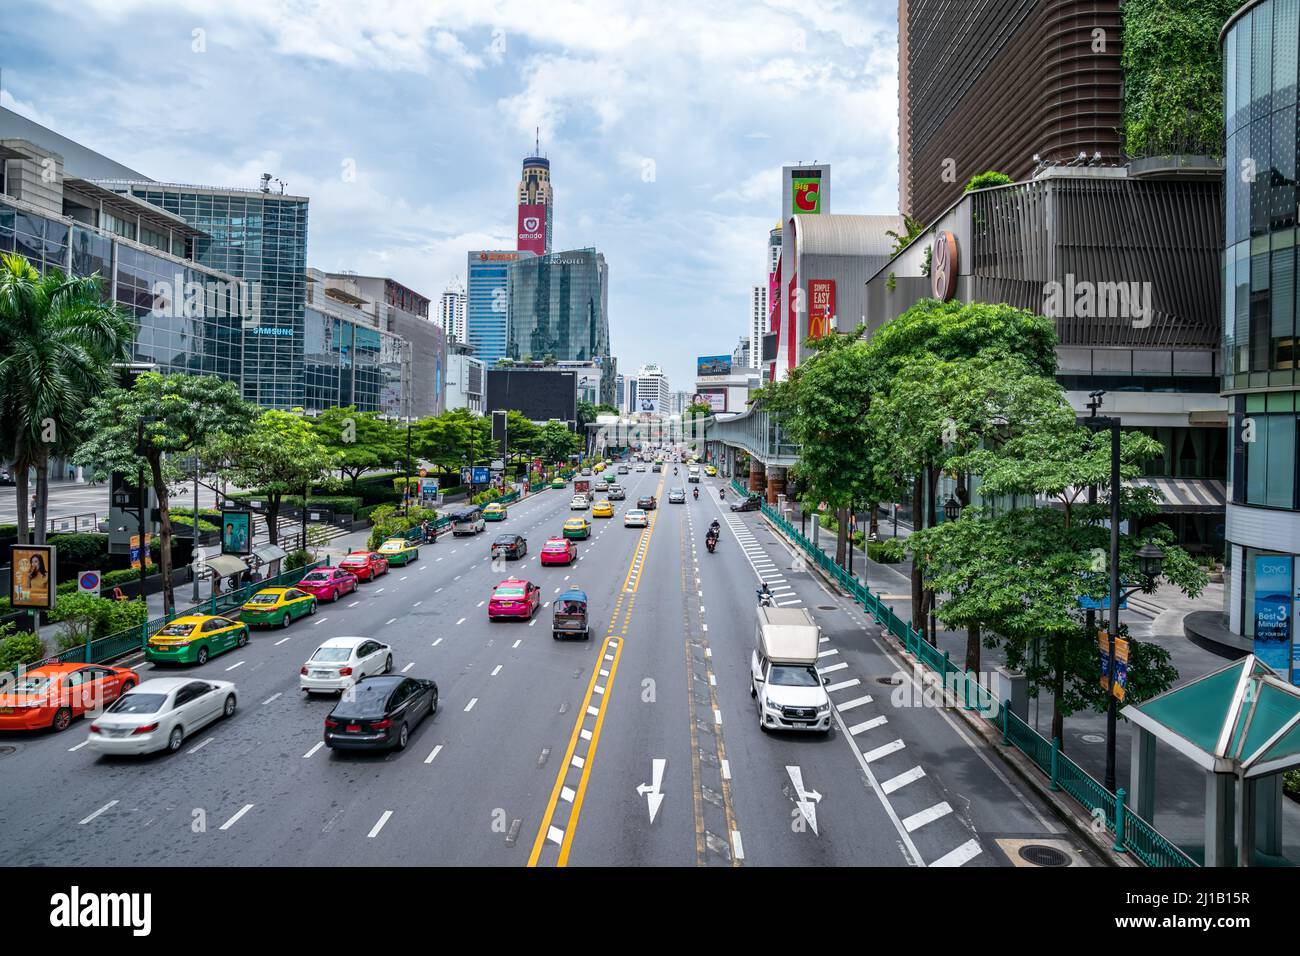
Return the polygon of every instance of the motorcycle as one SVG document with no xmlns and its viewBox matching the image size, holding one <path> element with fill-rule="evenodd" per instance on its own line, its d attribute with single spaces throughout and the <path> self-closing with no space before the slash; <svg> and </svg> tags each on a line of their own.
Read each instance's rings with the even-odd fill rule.
<svg viewBox="0 0 1300 956">
<path fill-rule="evenodd" d="M 773 596 L 771 592 L 758 589 L 756 592 L 758 599 L 758 605 L 761 607 L 773 607 Z"/>
<path fill-rule="evenodd" d="M 714 553 L 718 540 L 718 535 L 710 532 L 706 537 L 706 547 L 709 553 Z"/>
<path fill-rule="evenodd" d="M 725 488 L 720 488 L 719 490 L 720 500 L 725 500 Z"/>
<path fill-rule="evenodd" d="M 693 489 L 693 496 L 695 500 L 698 500 L 699 496 L 699 490 L 700 489 L 697 488 Z"/>
</svg>

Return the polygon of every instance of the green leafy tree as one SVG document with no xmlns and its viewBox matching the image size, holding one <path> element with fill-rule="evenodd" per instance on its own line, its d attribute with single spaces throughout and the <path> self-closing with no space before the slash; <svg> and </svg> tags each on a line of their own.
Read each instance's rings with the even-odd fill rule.
<svg viewBox="0 0 1300 956">
<path fill-rule="evenodd" d="M 886 230 L 886 235 L 894 239 L 894 244 L 890 253 L 891 257 L 896 255 L 912 243 L 915 239 L 926 231 L 925 223 L 908 215 L 904 214 L 904 231 L 900 233 L 893 230 Z"/>
<path fill-rule="evenodd" d="M 134 476 L 142 465 L 149 476 L 158 500 L 160 519 L 160 569 L 163 576 L 164 609 L 167 614 L 174 612 L 171 547 L 172 531 L 169 494 L 170 485 L 187 477 L 175 469 L 169 459 L 192 453 L 208 444 L 217 434 L 237 435 L 248 429 L 254 408 L 241 399 L 237 385 L 209 376 L 148 373 L 138 376 L 131 389 L 113 388 L 98 395 L 85 415 L 86 440 L 78 449 L 73 460 L 105 472 L 118 471 Z"/>
<path fill-rule="evenodd" d="M 355 492 L 358 480 L 368 470 L 384 468 L 405 455 L 405 430 L 371 412 L 358 412 L 354 405 L 344 408 L 331 408 L 309 420 L 313 431 L 321 445 L 334 457 L 342 477 L 349 479 L 351 491 Z"/>
<path fill-rule="evenodd" d="M 518 459 L 536 454 L 538 449 L 541 428 L 518 411 L 512 410 L 507 413 L 507 444 L 511 459 Z"/>
<path fill-rule="evenodd" d="M 87 434 L 85 412 L 90 402 L 115 383 L 114 364 L 130 359 L 135 323 L 102 297 L 100 277 L 70 278 L 54 268 L 41 275 L 26 259 L 13 253 L 0 257 L 0 457 L 12 457 L 15 466 L 18 540 L 27 542 L 30 512 L 28 508 L 29 468 L 36 471 L 35 542 L 45 543 L 49 461 L 52 455 L 69 455 Z"/>
<path fill-rule="evenodd" d="M 328 451 L 306 419 L 299 414 L 278 410 L 264 410 L 254 421 L 249 429 L 241 433 L 221 435 L 215 443 L 222 457 L 229 462 L 231 480 L 242 487 L 255 488 L 265 496 L 269 541 L 279 543 L 278 518 L 285 495 L 303 495 L 305 501 L 314 485 L 330 486 L 331 472 L 338 467 L 337 459 Z"/>
<path fill-rule="evenodd" d="M 537 445 L 537 454 L 545 460 L 552 462 L 566 462 L 571 454 L 575 454 L 581 451 L 582 441 L 580 436 L 570 431 L 563 422 L 551 421 L 540 427 Z"/>
</svg>

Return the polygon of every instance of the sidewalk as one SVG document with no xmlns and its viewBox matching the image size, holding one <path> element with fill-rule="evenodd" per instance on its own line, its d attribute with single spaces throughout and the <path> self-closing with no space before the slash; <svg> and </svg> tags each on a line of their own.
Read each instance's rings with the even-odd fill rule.
<svg viewBox="0 0 1300 956">
<path fill-rule="evenodd" d="M 1164 647 L 1179 675 L 1175 686 L 1219 668 L 1240 655 L 1207 642 L 1195 643 L 1184 633 L 1184 619 L 1190 615 L 1202 617 L 1220 612 L 1223 604 L 1223 584 L 1210 584 L 1202 595 L 1192 600 L 1167 583 L 1151 595 L 1138 595 L 1120 615 L 1132 638 Z M 1149 822 L 1194 858 L 1200 859 L 1204 845 L 1204 773 L 1170 747 L 1157 744 L 1155 816 Z M 1065 717 L 1063 751 L 1100 782 L 1105 777 L 1106 714 L 1087 710 Z M 911 586 L 907 565 L 883 565 L 872 561 L 855 548 L 853 567 L 855 576 L 905 620 L 911 618 Z M 1283 852 L 1287 860 L 1300 862 L 1300 803 L 1283 798 Z M 1115 776 L 1119 787 L 1129 788 L 1131 726 L 1121 717 L 1117 727 Z M 1044 690 L 1037 700 L 1031 697 L 1026 722 L 1046 738 L 1051 732 L 1052 696 Z M 935 644 L 960 666 L 965 661 L 967 637 L 964 631 L 939 630 Z M 1005 662 L 1002 651 L 981 648 L 981 671 L 986 675 Z M 819 550 L 833 558 L 836 538 L 824 531 L 818 542 Z M 881 538 L 893 530 L 880 523 Z"/>
</svg>

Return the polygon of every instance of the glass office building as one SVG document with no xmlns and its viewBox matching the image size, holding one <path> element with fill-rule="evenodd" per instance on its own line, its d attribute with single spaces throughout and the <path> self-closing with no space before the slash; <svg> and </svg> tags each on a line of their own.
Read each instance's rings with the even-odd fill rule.
<svg viewBox="0 0 1300 956">
<path fill-rule="evenodd" d="M 124 311 L 135 316 L 139 326 L 132 356 L 137 363 L 158 365 L 159 371 L 214 375 L 225 380 L 239 382 L 243 361 L 241 320 L 237 313 L 237 296 L 196 295 L 186 299 L 157 295 L 160 283 L 169 288 L 234 289 L 231 277 L 156 250 L 147 249 L 103 230 L 68 219 L 51 217 L 0 200 L 0 253 L 18 252 L 43 272 L 54 267 L 76 276 L 101 275 L 105 297 L 116 301 Z"/>
<path fill-rule="evenodd" d="M 308 198 L 266 192 L 145 182 L 99 181 L 98 185 L 148 203 L 177 216 L 204 234 L 193 240 L 194 261 L 250 283 L 255 314 L 244 316 L 242 396 L 265 407 L 287 409 L 304 406 L 306 394 L 304 363 L 304 320 Z"/>
<path fill-rule="evenodd" d="M 402 360 L 405 343 L 399 336 L 357 323 L 323 310 L 310 307 L 305 309 L 304 334 L 305 411 L 316 412 L 335 407 L 355 406 L 360 411 L 396 416 L 402 414 Z"/>
<path fill-rule="evenodd" d="M 1226 533 L 1228 544 L 1227 624 L 1234 633 L 1252 640 L 1255 653 L 1285 675 L 1291 662 L 1300 611 L 1300 497 L 1297 484 L 1300 441 L 1300 386 L 1297 261 L 1297 50 L 1300 45 L 1300 0 L 1268 0 L 1244 4 L 1222 32 L 1226 147 L 1225 236 L 1223 266 L 1223 391 L 1231 403 L 1232 449 Z M 1292 676 L 1300 680 L 1300 663 Z"/>
<path fill-rule="evenodd" d="M 607 363 L 609 358 L 608 269 L 603 255 L 591 247 L 519 260 L 509 266 L 506 335 L 506 356 L 516 361 L 540 360 L 550 355 L 561 361 L 591 361 Z"/>
<path fill-rule="evenodd" d="M 490 250 L 469 251 L 467 258 L 466 308 L 466 340 L 475 350 L 475 356 L 488 365 L 507 355 L 508 268 L 511 264 L 530 254 L 516 251 Z"/>
</svg>

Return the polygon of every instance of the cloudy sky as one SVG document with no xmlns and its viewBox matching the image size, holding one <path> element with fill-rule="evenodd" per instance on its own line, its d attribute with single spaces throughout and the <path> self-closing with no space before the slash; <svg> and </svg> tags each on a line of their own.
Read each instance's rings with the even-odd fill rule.
<svg viewBox="0 0 1300 956">
<path fill-rule="evenodd" d="M 158 180 L 253 188 L 267 171 L 310 200 L 308 261 L 314 268 L 389 275 L 432 298 L 464 271 L 468 249 L 514 247 L 516 182 L 538 125 L 556 193 L 554 249 L 594 246 L 608 257 L 612 348 L 624 372 L 652 360 L 664 365 L 674 388 L 690 388 L 696 355 L 729 352 L 748 329 L 749 287 L 765 279 L 765 239 L 780 212 L 779 173 L 783 162 L 831 162 L 833 212 L 895 214 L 897 206 L 896 0 L 655 0 L 338 0 L 34 0 L 6 22 L 0 40 L 1 104 Z"/>
</svg>

